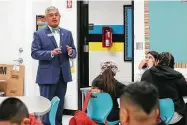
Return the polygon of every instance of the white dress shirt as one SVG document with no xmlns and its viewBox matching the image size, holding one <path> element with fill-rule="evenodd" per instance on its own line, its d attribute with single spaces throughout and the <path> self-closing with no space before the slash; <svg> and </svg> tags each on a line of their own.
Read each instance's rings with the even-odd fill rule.
<svg viewBox="0 0 187 125">
<path fill-rule="evenodd" d="M 60 45 L 60 28 L 59 31 L 54 31 L 53 32 L 52 27 L 48 26 L 50 29 L 54 37 L 58 47 L 61 48 Z"/>
<path fill-rule="evenodd" d="M 60 28 L 59 31 L 53 31 L 52 26 L 51 28 L 48 24 L 49 29 L 50 29 L 52 34 L 53 34 L 55 40 L 58 47 L 61 48 L 60 43 Z M 54 56 L 51 51 L 51 58 L 55 57 Z"/>
</svg>

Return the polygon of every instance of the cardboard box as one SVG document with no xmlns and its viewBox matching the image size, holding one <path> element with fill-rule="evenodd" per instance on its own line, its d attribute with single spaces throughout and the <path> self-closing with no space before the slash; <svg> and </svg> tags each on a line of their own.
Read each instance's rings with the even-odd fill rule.
<svg viewBox="0 0 187 125">
<path fill-rule="evenodd" d="M 0 80 L 5 80 L 5 82 L 0 82 L 0 91 L 4 92 L 5 94 L 5 96 L 23 96 L 24 94 L 24 67 L 23 65 L 17 66 L 12 65 L 0 64 Z"/>
</svg>

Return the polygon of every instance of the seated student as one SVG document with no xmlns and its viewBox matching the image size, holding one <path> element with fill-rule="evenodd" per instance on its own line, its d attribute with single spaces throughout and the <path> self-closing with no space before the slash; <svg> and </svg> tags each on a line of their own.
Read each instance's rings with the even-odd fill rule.
<svg viewBox="0 0 187 125">
<path fill-rule="evenodd" d="M 135 75 L 135 81 L 137 82 L 141 80 L 142 75 L 145 71 L 158 63 L 158 57 L 159 53 L 155 51 L 149 51 L 148 53 L 147 51 L 146 58 L 142 60 L 138 67 L 138 70 L 136 74 Z"/>
<path fill-rule="evenodd" d="M 0 106 L 0 125 L 44 125 L 41 122 L 37 121 L 32 117 L 29 117 L 29 113 L 27 108 L 23 102 L 16 98 L 10 97 L 12 98 L 6 98 L 8 99 L 4 100 Z"/>
<path fill-rule="evenodd" d="M 185 125 L 186 123 L 185 115 L 186 117 L 187 115 L 186 106 L 184 100 L 183 101 L 183 96 L 187 96 L 187 83 L 185 80 L 184 76 L 180 73 L 174 70 L 174 64 L 175 64 L 173 55 L 168 52 L 163 52 L 159 54 L 158 59 L 158 64 L 155 66 L 146 71 L 142 76 L 141 82 L 142 81 L 146 81 L 156 86 L 159 92 L 159 98 L 170 98 L 174 101 L 175 107 L 175 112 L 173 117 L 169 124 L 176 125 Z"/>
<path fill-rule="evenodd" d="M 158 123 L 159 110 L 158 105 L 158 99 L 159 97 L 157 89 L 151 84 L 149 84 L 145 82 L 138 82 L 127 85 L 125 88 L 124 91 L 120 98 L 120 120 L 122 125 L 166 125 L 165 124 L 164 122 L 159 122 L 159 124 Z"/>
<path fill-rule="evenodd" d="M 119 120 L 119 106 L 117 100 L 120 96 L 123 91 L 125 85 L 116 80 L 114 77 L 115 76 L 117 71 L 118 71 L 118 67 L 112 62 L 111 62 L 107 61 L 109 62 L 104 62 L 101 66 L 101 70 L 102 70 L 101 74 L 94 79 L 92 83 L 92 92 L 106 92 L 110 94 L 112 98 L 113 102 L 113 108 L 111 112 L 107 118 L 108 121 L 112 121 Z"/>
</svg>

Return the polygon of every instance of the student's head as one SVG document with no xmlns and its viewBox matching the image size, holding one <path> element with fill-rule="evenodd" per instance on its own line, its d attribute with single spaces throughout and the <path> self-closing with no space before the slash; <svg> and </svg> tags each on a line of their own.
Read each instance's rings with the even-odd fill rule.
<svg viewBox="0 0 187 125">
<path fill-rule="evenodd" d="M 55 6 L 52 6 L 48 7 L 45 11 L 45 18 L 49 26 L 55 28 L 59 26 L 61 16 L 59 12 L 58 8 L 54 7 Z"/>
<path fill-rule="evenodd" d="M 105 76 L 112 77 L 114 77 L 119 70 L 118 71 L 118 67 L 114 62 L 110 61 L 106 61 L 106 62 L 101 63 L 101 74 Z"/>
<path fill-rule="evenodd" d="M 151 84 L 144 82 L 138 82 L 127 85 L 124 89 L 124 93 L 121 95 L 120 100 L 120 118 L 122 125 L 155 125 L 159 114 L 158 103 L 158 92 L 156 88 Z"/>
<path fill-rule="evenodd" d="M 172 54 L 168 52 L 163 52 L 159 54 L 158 59 L 158 64 L 164 66 L 169 66 L 170 68 L 174 68 L 175 63 L 174 58 Z"/>
<path fill-rule="evenodd" d="M 146 55 L 147 66 L 149 67 L 153 67 L 152 66 L 157 64 L 158 58 L 159 53 L 155 51 L 149 51 Z"/>
<path fill-rule="evenodd" d="M 10 98 L 6 98 L 8 99 L 4 100 L 0 106 L 0 125 L 30 125 L 29 114 L 28 110 L 24 103 L 18 99 L 16 98 L 12 98 L 12 97 Z"/>
<path fill-rule="evenodd" d="M 107 92 L 113 95 L 115 95 L 115 91 L 116 81 L 114 77 L 116 74 L 118 70 L 118 69 L 117 65 L 114 62 L 110 61 L 106 61 L 108 62 L 103 62 L 101 65 L 101 75 L 100 75 L 95 79 L 93 80 L 92 85 L 101 84 L 98 86 L 103 85 L 103 91 Z"/>
</svg>

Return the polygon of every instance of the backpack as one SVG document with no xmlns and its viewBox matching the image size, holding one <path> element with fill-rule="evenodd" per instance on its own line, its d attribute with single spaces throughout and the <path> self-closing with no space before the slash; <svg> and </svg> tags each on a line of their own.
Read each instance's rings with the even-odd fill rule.
<svg viewBox="0 0 187 125">
<path fill-rule="evenodd" d="M 30 114 L 29 113 L 30 125 L 44 125 L 42 122 L 38 121 L 34 115 Z"/>
<path fill-rule="evenodd" d="M 89 101 L 90 95 L 91 97 L 91 92 L 87 92 L 83 107 L 82 111 L 80 111 L 80 110 L 76 112 L 72 118 L 70 119 L 69 124 L 70 125 L 97 125 L 94 121 L 89 118 L 85 112 Z"/>
</svg>

